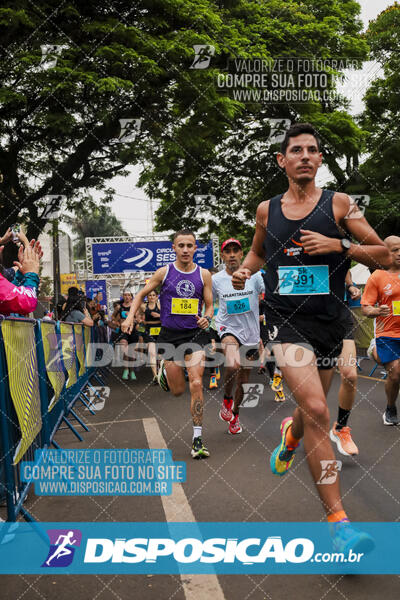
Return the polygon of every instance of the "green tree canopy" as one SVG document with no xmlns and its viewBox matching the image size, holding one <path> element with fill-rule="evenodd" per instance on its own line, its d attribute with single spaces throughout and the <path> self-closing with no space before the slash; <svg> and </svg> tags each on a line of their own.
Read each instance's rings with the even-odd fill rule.
<svg viewBox="0 0 400 600">
<path fill-rule="evenodd" d="M 359 6 L 356 2 L 332 1 L 281 2 L 266 0 L 262 2 L 244 2 L 224 3 L 220 14 L 224 23 L 234 24 L 237 37 L 235 44 L 220 35 L 211 39 L 204 36 L 199 41 L 215 45 L 215 51 L 208 68 L 202 71 L 188 71 L 187 95 L 175 119 L 158 139 L 150 140 L 144 155 L 147 165 L 140 180 L 149 194 L 162 200 L 157 213 L 157 226 L 159 230 L 176 228 L 177 222 L 196 230 L 207 227 L 208 231 L 242 236 L 245 241 L 252 235 L 256 205 L 286 187 L 286 178 L 276 164 L 275 153 L 277 146 L 270 142 L 271 119 L 306 120 L 312 122 L 320 132 L 325 159 L 339 189 L 345 189 L 357 161 L 363 142 L 363 133 L 346 110 L 346 99 L 337 97 L 330 101 L 310 101 L 299 103 L 243 102 L 224 96 L 224 106 L 229 112 L 221 112 L 222 99 L 216 84 L 221 69 L 238 57 L 273 59 L 279 57 L 319 59 L 350 58 L 364 59 L 367 55 L 367 46 L 360 32 L 362 23 L 358 20 Z M 346 159 L 347 167 L 340 167 L 342 157 Z M 249 43 L 243 45 L 243 35 Z"/>
<path fill-rule="evenodd" d="M 371 201 L 366 213 L 368 219 L 383 238 L 400 230 L 400 175 L 398 158 L 400 149 L 399 121 L 400 103 L 400 5 L 395 3 L 370 23 L 367 35 L 371 50 L 371 56 L 381 64 L 383 76 L 373 81 L 364 98 L 366 107 L 360 124 L 368 134 L 366 145 L 368 154 L 360 169 L 362 177 L 362 191 L 371 196 Z"/>
<path fill-rule="evenodd" d="M 47 195 L 65 195 L 70 211 L 85 203 L 90 188 L 102 190 L 109 199 L 108 181 L 115 175 L 125 173 L 127 164 L 146 164 L 141 181 L 151 195 L 162 199 L 157 219 L 159 229 L 174 229 L 183 222 L 198 228 L 203 222 L 191 217 L 195 194 L 214 194 L 218 200 L 213 209 L 212 229 L 230 215 L 235 231 L 251 213 L 256 202 L 279 186 L 280 177 L 265 141 L 269 133 L 267 118 L 308 118 L 322 129 L 329 166 L 337 179 L 344 178 L 337 159 L 353 156 L 362 135 L 339 101 L 298 105 L 268 105 L 240 102 L 217 91 L 216 76 L 226 73 L 227 61 L 237 58 L 305 57 L 314 58 L 348 57 L 365 58 L 367 45 L 360 35 L 359 4 L 352 0 L 254 0 L 165 0 L 139 1 L 117 0 L 109 3 L 48 0 L 3 2 L 0 11 L 1 59 L 0 68 L 0 199 L 5 226 L 22 219 L 29 223 L 28 235 L 36 237 L 47 221 L 43 209 Z M 214 47 L 211 69 L 195 68 L 195 45 Z M 132 135 L 126 135 L 127 121 Z"/>
</svg>

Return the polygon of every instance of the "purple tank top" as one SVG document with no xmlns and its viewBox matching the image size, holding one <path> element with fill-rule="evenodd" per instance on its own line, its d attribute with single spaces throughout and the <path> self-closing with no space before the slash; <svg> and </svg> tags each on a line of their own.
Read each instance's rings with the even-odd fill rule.
<svg viewBox="0 0 400 600">
<path fill-rule="evenodd" d="M 185 272 L 178 270 L 173 263 L 167 264 L 167 270 L 160 293 L 161 321 L 162 326 L 171 329 L 193 329 L 197 327 L 196 313 L 200 317 L 203 299 L 203 281 L 200 268 L 197 264 L 192 272 Z"/>
</svg>

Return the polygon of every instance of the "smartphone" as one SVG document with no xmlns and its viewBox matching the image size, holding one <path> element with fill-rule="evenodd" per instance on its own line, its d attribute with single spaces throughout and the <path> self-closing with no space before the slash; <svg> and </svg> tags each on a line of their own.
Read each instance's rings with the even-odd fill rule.
<svg viewBox="0 0 400 600">
<path fill-rule="evenodd" d="M 20 233 L 21 227 L 19 224 L 15 224 L 11 226 L 11 230 L 13 235 L 12 240 L 14 243 L 19 242 L 19 239 L 18 234 Z"/>
</svg>

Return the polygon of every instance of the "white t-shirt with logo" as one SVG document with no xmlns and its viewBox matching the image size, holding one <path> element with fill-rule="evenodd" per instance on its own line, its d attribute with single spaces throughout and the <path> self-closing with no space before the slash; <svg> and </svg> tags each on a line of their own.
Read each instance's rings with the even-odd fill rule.
<svg viewBox="0 0 400 600">
<path fill-rule="evenodd" d="M 219 298 L 219 308 L 218 313 L 215 319 L 216 331 L 220 337 L 224 334 L 229 333 L 233 334 L 243 345 L 254 345 L 258 344 L 260 337 L 259 306 L 259 295 L 265 291 L 263 279 L 260 272 L 253 275 L 246 281 L 244 290 L 234 290 L 232 283 L 232 277 L 225 269 L 212 276 L 212 287 L 214 299 Z"/>
</svg>

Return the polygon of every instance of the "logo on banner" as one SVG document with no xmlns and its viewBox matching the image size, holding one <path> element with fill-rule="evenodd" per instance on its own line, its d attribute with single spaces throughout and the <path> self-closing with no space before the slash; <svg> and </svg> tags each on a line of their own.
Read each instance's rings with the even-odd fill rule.
<svg viewBox="0 0 400 600">
<path fill-rule="evenodd" d="M 177 284 L 176 289 L 178 294 L 182 297 L 188 298 L 193 296 L 195 292 L 195 287 L 193 283 L 189 280 L 182 280 Z"/>
<path fill-rule="evenodd" d="M 132 263 L 136 266 L 141 268 L 145 265 L 150 262 L 153 257 L 153 251 L 147 248 L 137 248 L 140 252 L 137 256 L 126 259 L 124 259 L 124 262 L 131 264 Z"/>
<path fill-rule="evenodd" d="M 47 530 L 50 542 L 50 546 L 47 558 L 41 567 L 67 567 L 72 563 L 76 547 L 79 547 L 81 543 L 82 535 L 81 531 L 77 529 L 67 530 L 69 529 L 54 529 L 50 530 Z"/>
</svg>

